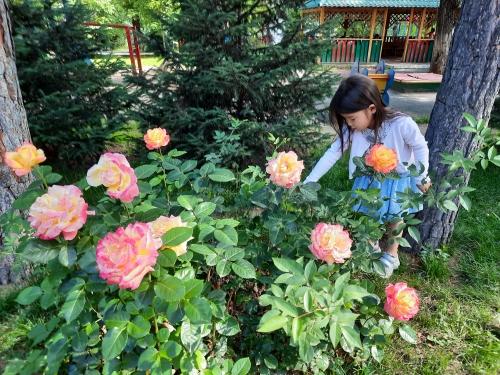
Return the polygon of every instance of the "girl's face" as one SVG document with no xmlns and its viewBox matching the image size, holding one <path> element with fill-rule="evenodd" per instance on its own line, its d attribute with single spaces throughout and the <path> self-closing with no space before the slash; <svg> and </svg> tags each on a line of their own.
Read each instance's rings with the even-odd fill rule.
<svg viewBox="0 0 500 375">
<path fill-rule="evenodd" d="M 374 115 L 376 112 L 376 108 L 374 104 L 372 104 L 367 108 L 356 112 L 350 113 L 342 113 L 340 114 L 345 120 L 347 124 L 352 130 L 356 130 L 360 131 L 364 130 L 368 128 L 372 128 L 374 123 Z"/>
</svg>

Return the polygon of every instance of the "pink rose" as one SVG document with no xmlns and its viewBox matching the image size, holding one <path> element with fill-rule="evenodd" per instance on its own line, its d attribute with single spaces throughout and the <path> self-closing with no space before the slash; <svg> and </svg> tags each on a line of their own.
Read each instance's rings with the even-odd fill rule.
<svg viewBox="0 0 500 375">
<path fill-rule="evenodd" d="M 337 263 L 344 263 L 345 259 L 350 258 L 351 254 L 350 247 L 351 249 L 352 241 L 348 233 L 341 225 L 321 223 L 318 223 L 311 233 L 311 244 L 309 248 L 316 258 L 326 261 L 328 264 Z"/>
<path fill-rule="evenodd" d="M 130 166 L 124 155 L 117 153 L 105 153 L 100 158 L 97 164 L 91 167 L 87 173 L 87 181 L 90 186 L 98 186 L 103 185 L 107 188 L 107 192 L 110 197 L 121 200 L 123 202 L 131 202 L 135 197 L 139 195 L 139 189 L 137 183 L 137 179 L 134 171 Z"/>
<path fill-rule="evenodd" d="M 134 223 L 129 225 L 125 228 L 121 227 L 114 232 L 109 233 L 98 242 L 96 253 L 96 261 L 100 277 L 106 280 L 108 284 L 116 284 L 123 289 L 127 288 L 132 290 L 138 288 L 144 276 L 149 272 L 153 271 L 153 267 L 156 263 L 159 249 L 161 245 L 161 240 L 154 238 L 149 225 L 145 223 Z"/>
<path fill-rule="evenodd" d="M 277 185 L 286 188 L 291 188 L 300 181 L 301 172 L 304 168 L 303 161 L 299 161 L 296 153 L 292 151 L 287 152 L 280 152 L 275 159 L 270 160 L 267 164 L 266 171 L 270 176 L 271 181 Z"/>
<path fill-rule="evenodd" d="M 43 150 L 37 148 L 30 143 L 26 143 L 21 146 L 17 148 L 15 152 L 6 152 L 4 156 L 4 160 L 5 164 L 11 168 L 17 176 L 23 176 L 31 172 L 32 168 L 36 166 L 46 160 Z"/>
<path fill-rule="evenodd" d="M 153 129 L 149 129 L 144 136 L 144 139 L 147 149 L 152 150 L 160 148 L 166 146 L 170 141 L 170 137 L 165 129 L 159 128 L 155 128 Z"/>
<path fill-rule="evenodd" d="M 407 286 L 407 284 L 403 282 L 399 282 L 395 284 L 390 284 L 385 288 L 386 296 L 386 301 L 384 305 L 384 310 L 392 317 L 398 320 L 407 321 L 416 315 L 419 310 L 419 298 L 415 289 Z"/>
<path fill-rule="evenodd" d="M 70 240 L 74 239 L 78 231 L 85 223 L 89 214 L 95 214 L 91 211 L 87 211 L 88 205 L 82 197 L 82 193 L 79 188 L 73 185 L 62 186 L 54 185 L 49 187 L 47 193 L 37 198 L 30 208 L 28 220 L 33 228 L 36 229 L 36 236 L 45 240 L 53 239 L 62 234 L 65 240 Z"/>
<path fill-rule="evenodd" d="M 159 218 L 149 224 L 154 237 L 156 238 L 160 238 L 171 229 L 178 227 L 188 227 L 187 223 L 183 222 L 180 217 L 172 216 L 167 217 L 165 216 L 160 216 Z M 191 238 L 180 244 L 175 246 L 165 247 L 175 252 L 177 256 L 184 255 L 187 251 L 187 242 L 194 237 Z"/>
</svg>

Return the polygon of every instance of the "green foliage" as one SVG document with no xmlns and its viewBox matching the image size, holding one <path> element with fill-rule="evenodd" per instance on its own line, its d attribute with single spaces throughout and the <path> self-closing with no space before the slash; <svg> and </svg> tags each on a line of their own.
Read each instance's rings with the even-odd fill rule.
<svg viewBox="0 0 500 375">
<path fill-rule="evenodd" d="M 33 139 L 38 146 L 43 148 L 49 157 L 55 157 L 65 160 L 81 160 L 95 157 L 110 143 L 114 143 L 113 133 L 121 129 L 133 98 L 126 88 L 113 82 L 110 77 L 124 67 L 120 62 L 101 58 L 98 63 L 93 63 L 90 59 L 96 52 L 108 49 L 109 42 L 102 30 L 84 26 L 82 22 L 92 20 L 89 10 L 77 3 L 54 0 L 39 0 L 35 1 L 15 0 L 12 5 L 14 29 L 14 40 L 16 47 L 16 64 L 24 102 Z"/>
<path fill-rule="evenodd" d="M 358 202 L 367 205 L 379 194 L 371 191 L 354 195 L 349 191 L 321 190 L 318 184 L 297 185 L 288 189 L 270 184 L 258 167 L 249 167 L 239 175 L 209 162 L 203 164 L 191 159 L 183 159 L 184 152 L 174 149 L 166 154 L 149 152 L 147 164 L 135 167 L 141 194 L 130 203 L 120 203 L 82 181 L 78 183 L 96 216 L 91 216 L 72 241 L 36 239 L 27 221 L 12 211 L 0 217 L 9 249 L 34 263 L 39 263 L 41 280 L 18 294 L 17 302 L 24 306 L 40 308 L 48 317 L 30 327 L 31 355 L 9 363 L 9 373 L 57 373 L 68 372 L 139 373 L 147 371 L 157 374 L 200 372 L 207 374 L 262 374 L 298 372 L 322 374 L 335 371 L 348 363 L 359 365 L 382 362 L 390 336 L 396 333 L 409 344 L 418 344 L 421 338 L 409 325 L 396 322 L 383 311 L 380 294 L 384 286 L 374 278 L 361 275 L 381 273 L 380 254 L 372 251 L 372 243 L 383 236 L 383 223 L 351 210 Z M 168 230 L 162 237 L 163 247 L 153 268 L 135 290 L 121 289 L 104 281 L 98 272 L 95 249 L 98 242 L 107 233 L 137 221 L 151 222 L 160 215 L 180 217 L 188 225 Z M 311 230 L 317 222 L 337 223 L 350 230 L 352 256 L 343 263 L 326 264 L 315 259 L 309 250 Z M 35 170 L 38 178 L 16 204 L 19 209 L 26 209 L 58 179 L 47 165 Z M 427 199 L 403 194 L 402 206 L 418 204 Z M 406 215 L 398 231 L 419 224 L 413 216 Z M 178 255 L 170 248 L 189 241 L 187 253 Z"/>
<path fill-rule="evenodd" d="M 180 42 L 180 48 L 167 51 L 165 69 L 156 82 L 145 82 L 148 94 L 155 99 L 145 111 L 147 121 L 151 124 L 161 124 L 169 129 L 181 148 L 188 150 L 199 159 L 208 154 L 209 160 L 226 163 L 231 162 L 247 165 L 257 161 L 262 162 L 265 154 L 270 154 L 266 140 L 268 132 L 290 139 L 290 148 L 304 152 L 319 139 L 317 114 L 314 104 L 330 94 L 335 77 L 318 71 L 315 61 L 326 41 L 319 38 L 310 41 L 309 34 L 318 30 L 303 31 L 300 11 L 303 1 L 273 1 L 262 4 L 241 0 L 225 0 L 203 1 L 179 1 L 179 10 L 165 27 L 172 39 Z M 282 35 L 282 39 L 268 44 L 262 42 L 270 32 Z"/>
</svg>

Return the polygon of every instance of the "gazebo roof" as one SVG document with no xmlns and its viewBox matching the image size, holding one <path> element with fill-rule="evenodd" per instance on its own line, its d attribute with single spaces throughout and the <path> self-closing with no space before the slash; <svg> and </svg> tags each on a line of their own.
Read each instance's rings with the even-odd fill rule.
<svg viewBox="0 0 500 375">
<path fill-rule="evenodd" d="M 305 3 L 305 8 L 329 7 L 333 7 L 372 8 L 434 8 L 438 8 L 440 0 L 310 0 Z"/>
</svg>

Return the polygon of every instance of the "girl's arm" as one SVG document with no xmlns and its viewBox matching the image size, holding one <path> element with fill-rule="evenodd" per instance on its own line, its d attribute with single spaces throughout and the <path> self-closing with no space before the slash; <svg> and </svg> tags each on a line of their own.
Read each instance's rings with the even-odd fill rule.
<svg viewBox="0 0 500 375">
<path fill-rule="evenodd" d="M 410 118 L 408 122 L 404 127 L 402 133 L 403 138 L 406 144 L 412 148 L 417 168 L 421 168 L 423 164 L 424 170 L 416 179 L 417 184 L 422 185 L 422 181 L 427 177 L 429 164 L 429 151 L 426 140 L 420 131 L 417 124 Z"/>
<path fill-rule="evenodd" d="M 333 167 L 333 166 L 341 157 L 344 151 L 348 150 L 349 144 L 349 139 L 348 132 L 344 132 L 344 148 L 345 149 L 341 150 L 341 146 L 340 137 L 337 137 L 330 147 L 316 164 L 313 169 L 308 176 L 304 181 L 304 183 L 312 182 L 316 182 Z"/>
</svg>

